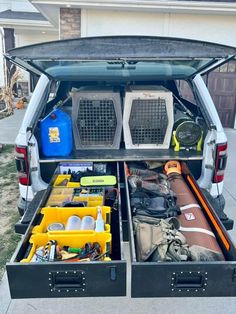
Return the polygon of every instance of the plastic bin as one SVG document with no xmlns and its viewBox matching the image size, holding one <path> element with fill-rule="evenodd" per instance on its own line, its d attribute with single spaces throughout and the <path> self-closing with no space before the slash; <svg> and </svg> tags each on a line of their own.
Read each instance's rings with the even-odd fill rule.
<svg viewBox="0 0 236 314">
<path fill-rule="evenodd" d="M 73 194 L 74 190 L 74 188 L 58 187 L 54 187 L 56 188 L 53 188 L 47 202 L 46 206 L 62 206 L 63 203 L 72 201 Z"/>
<path fill-rule="evenodd" d="M 56 187 L 65 187 L 74 188 L 78 188 L 80 187 L 80 183 L 78 182 L 70 182 L 71 176 L 72 175 L 60 175 L 62 174 L 58 175 L 57 176 L 54 182 L 53 186 Z M 59 185 L 65 180 L 68 180 L 67 184 L 64 186 Z"/>
<path fill-rule="evenodd" d="M 52 190 L 50 195 L 46 204 L 46 207 L 52 206 L 56 206 L 60 207 L 62 206 L 64 202 L 85 202 L 88 207 L 101 206 L 103 205 L 104 201 L 104 195 L 96 196 L 91 195 L 87 196 L 73 196 L 74 194 L 74 188 L 64 187 L 54 187 Z"/>
<path fill-rule="evenodd" d="M 71 235 L 67 234 L 60 234 L 56 235 L 54 234 L 45 233 L 41 234 L 33 234 L 28 242 L 32 246 L 29 253 L 27 257 L 21 260 L 21 263 L 29 263 L 31 260 L 35 252 L 38 248 L 47 244 L 49 240 L 55 240 L 60 247 L 67 246 L 76 247 L 83 247 L 86 243 L 90 242 L 92 243 L 97 242 L 101 245 L 102 253 L 103 254 L 111 251 L 111 233 L 103 233 L 81 234 L 75 234 Z M 108 255 L 103 259 L 106 261 L 111 261 Z"/>
<path fill-rule="evenodd" d="M 65 227 L 67 221 L 70 216 L 75 215 L 79 216 L 82 220 L 83 217 L 88 215 L 93 217 L 96 221 L 97 215 L 97 207 L 83 207 L 79 208 L 55 207 L 46 207 L 41 210 L 43 217 L 39 225 L 37 225 L 33 228 L 32 233 L 36 234 L 37 233 L 43 233 L 47 232 L 47 227 L 52 223 L 58 222 L 64 224 Z M 102 215 L 105 225 L 105 232 L 108 233 L 110 232 L 111 208 L 106 206 L 101 206 L 102 211 Z M 49 231 L 48 234 L 64 234 L 69 233 L 69 234 L 73 233 L 77 234 L 78 233 L 95 233 L 95 231 L 89 230 L 63 230 L 59 231 Z"/>
</svg>

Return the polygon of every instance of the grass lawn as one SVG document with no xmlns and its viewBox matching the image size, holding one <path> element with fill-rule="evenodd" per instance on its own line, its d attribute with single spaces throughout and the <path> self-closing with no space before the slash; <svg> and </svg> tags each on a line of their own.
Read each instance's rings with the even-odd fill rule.
<svg viewBox="0 0 236 314">
<path fill-rule="evenodd" d="M 14 228 L 14 224 L 18 221 L 20 217 L 18 213 L 17 207 L 17 203 L 19 195 L 18 186 L 18 181 L 16 175 L 16 170 L 14 156 L 14 146 L 10 145 L 5 145 L 0 153 L 0 280 L 5 270 L 5 265 L 7 261 L 9 261 L 16 247 L 17 243 L 20 239 L 20 235 L 15 234 Z"/>
</svg>

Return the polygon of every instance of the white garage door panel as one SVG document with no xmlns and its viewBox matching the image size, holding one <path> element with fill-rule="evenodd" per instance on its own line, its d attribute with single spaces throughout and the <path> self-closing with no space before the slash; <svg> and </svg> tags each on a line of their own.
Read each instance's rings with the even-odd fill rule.
<svg viewBox="0 0 236 314">
<path fill-rule="evenodd" d="M 187 38 L 213 42 L 232 46 L 236 46 L 236 36 L 232 36 L 232 32 L 236 27 L 236 16 L 210 15 L 175 14 L 165 13 L 130 12 L 125 11 L 95 10 L 82 10 L 82 36 L 121 35 L 143 35 L 166 36 Z"/>
</svg>

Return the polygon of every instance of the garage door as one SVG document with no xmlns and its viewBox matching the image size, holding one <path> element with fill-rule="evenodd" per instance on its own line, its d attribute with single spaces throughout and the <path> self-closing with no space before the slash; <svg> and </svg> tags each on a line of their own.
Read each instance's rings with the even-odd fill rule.
<svg viewBox="0 0 236 314">
<path fill-rule="evenodd" d="M 224 127 L 228 127 L 233 128 L 235 119 L 236 107 L 236 62 L 232 61 L 227 64 L 223 66 L 208 74 L 207 81 L 208 88 L 212 97 L 218 112 L 219 116 Z"/>
</svg>

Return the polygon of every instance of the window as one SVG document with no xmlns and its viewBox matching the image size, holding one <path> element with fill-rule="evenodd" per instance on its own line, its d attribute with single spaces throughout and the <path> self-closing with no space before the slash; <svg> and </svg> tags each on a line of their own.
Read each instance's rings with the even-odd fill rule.
<svg viewBox="0 0 236 314">
<path fill-rule="evenodd" d="M 183 80 L 177 80 L 176 83 L 176 85 L 178 89 L 180 97 L 196 105 L 196 101 L 191 87 L 187 81 Z"/>
</svg>

